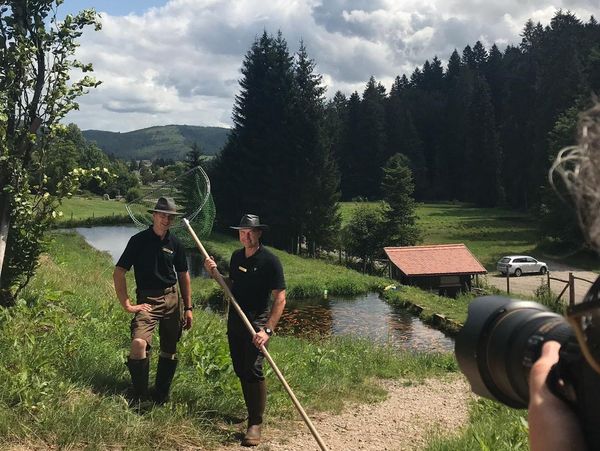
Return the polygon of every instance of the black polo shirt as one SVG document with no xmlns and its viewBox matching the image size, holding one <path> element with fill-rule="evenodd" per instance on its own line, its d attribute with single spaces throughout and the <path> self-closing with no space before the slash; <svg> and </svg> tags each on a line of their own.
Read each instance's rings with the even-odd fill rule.
<svg viewBox="0 0 600 451">
<path fill-rule="evenodd" d="M 116 266 L 129 270 L 133 265 L 137 289 L 164 289 L 173 285 L 177 282 L 176 272 L 184 272 L 188 270 L 188 266 L 185 253 L 185 249 L 179 240 L 168 231 L 163 239 L 156 235 L 151 227 L 131 237 Z"/>
<path fill-rule="evenodd" d="M 261 245 L 251 257 L 246 258 L 244 248 L 236 251 L 231 255 L 229 270 L 229 276 L 232 283 L 232 293 L 243 311 L 253 317 L 255 317 L 267 311 L 271 292 L 273 290 L 282 290 L 286 288 L 285 283 L 283 269 L 278 257 Z"/>
</svg>

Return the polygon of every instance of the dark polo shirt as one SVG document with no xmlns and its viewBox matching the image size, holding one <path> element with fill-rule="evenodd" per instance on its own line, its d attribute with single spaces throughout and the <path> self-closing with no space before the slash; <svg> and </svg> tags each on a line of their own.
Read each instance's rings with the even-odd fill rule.
<svg viewBox="0 0 600 451">
<path fill-rule="evenodd" d="M 179 240 L 168 231 L 163 239 L 154 233 L 153 228 L 149 228 L 131 237 L 116 266 L 129 270 L 133 265 L 137 290 L 164 289 L 174 285 L 177 281 L 176 272 L 186 272 L 188 268 L 184 247 Z"/>
<path fill-rule="evenodd" d="M 247 259 L 243 248 L 235 251 L 231 256 L 229 270 L 229 277 L 232 282 L 232 293 L 242 309 L 248 316 L 250 321 L 257 320 L 266 320 L 265 315 L 268 310 L 271 290 L 281 290 L 286 288 L 282 265 L 277 257 L 263 246 L 261 244 L 259 249 Z M 239 326 L 243 328 L 242 324 L 238 319 L 238 315 L 231 308 L 229 318 L 229 326 Z"/>
</svg>

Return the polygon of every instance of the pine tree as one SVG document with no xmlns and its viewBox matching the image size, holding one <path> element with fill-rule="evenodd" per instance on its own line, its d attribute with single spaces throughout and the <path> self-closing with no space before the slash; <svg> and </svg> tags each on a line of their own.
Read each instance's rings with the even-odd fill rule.
<svg viewBox="0 0 600 451">
<path fill-rule="evenodd" d="M 337 208 L 339 197 L 339 176 L 330 144 L 325 138 L 325 120 L 324 95 L 325 89 L 322 85 L 322 76 L 314 72 L 315 62 L 309 58 L 303 43 L 301 43 L 294 69 L 295 90 L 294 115 L 295 131 L 292 138 L 295 144 L 296 158 L 290 179 L 295 186 L 289 186 L 290 190 L 282 192 L 291 204 L 297 204 L 290 209 L 294 222 L 300 225 L 299 236 L 304 237 L 310 254 L 314 255 L 317 248 L 321 245 L 331 248 L 339 231 L 340 217 Z M 297 192 L 294 200 L 294 188 Z"/>
<path fill-rule="evenodd" d="M 395 154 L 387 161 L 383 171 L 383 176 L 381 186 L 384 200 L 389 207 L 385 212 L 386 222 L 388 226 L 389 240 L 386 245 L 400 246 L 415 245 L 420 239 L 420 232 L 416 224 L 415 203 L 413 196 L 414 189 L 414 185 L 408 159 L 403 154 Z"/>
<path fill-rule="evenodd" d="M 379 187 L 381 179 L 381 168 L 385 160 L 386 139 L 385 128 L 385 88 L 371 76 L 364 90 L 360 106 L 359 141 L 360 147 L 359 162 L 360 178 L 357 180 L 360 194 L 369 199 L 377 199 L 380 195 Z"/>
<path fill-rule="evenodd" d="M 288 201 L 281 196 L 282 184 L 286 183 L 287 155 L 293 154 L 293 143 L 289 138 L 294 90 L 292 59 L 287 48 L 287 44 L 279 32 L 276 38 L 265 33 L 253 43 L 243 63 L 240 93 L 236 96 L 233 114 L 233 129 L 226 145 L 215 163 L 213 190 L 219 214 L 219 225 L 223 227 L 237 223 L 241 215 L 248 212 L 260 215 L 261 219 L 272 226 L 272 231 L 265 237 L 280 247 L 289 247 L 288 237 L 294 233 L 289 220 Z"/>
<path fill-rule="evenodd" d="M 348 99 L 346 111 L 346 120 L 343 127 L 341 151 L 338 155 L 338 162 L 340 170 L 341 184 L 341 192 L 343 200 L 351 200 L 364 194 L 361 189 L 360 180 L 362 176 L 362 147 L 360 138 L 361 102 L 359 94 L 355 91 Z"/>
<path fill-rule="evenodd" d="M 403 154 L 408 158 L 410 167 L 414 175 L 415 185 L 415 195 L 417 198 L 424 197 L 429 189 L 426 164 L 423 152 L 423 143 L 420 138 L 413 121 L 412 114 L 405 96 L 408 86 L 406 77 L 403 78 L 397 77 L 391 88 L 389 96 L 386 103 L 386 122 L 387 138 L 386 143 L 387 147 L 386 154 L 386 159 L 397 153 Z"/>
<path fill-rule="evenodd" d="M 466 159 L 465 163 L 468 170 L 467 178 L 468 182 L 468 199 L 483 207 L 494 207 L 503 202 L 503 196 L 500 184 L 500 163 L 501 158 L 495 122 L 494 113 L 488 86 L 486 80 L 480 76 L 475 76 L 472 95 L 469 110 L 466 146 Z"/>
</svg>

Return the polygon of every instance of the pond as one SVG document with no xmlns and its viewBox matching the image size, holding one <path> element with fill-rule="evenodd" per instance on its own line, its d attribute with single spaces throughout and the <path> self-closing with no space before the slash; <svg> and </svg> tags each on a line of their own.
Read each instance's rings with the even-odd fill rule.
<svg viewBox="0 0 600 451">
<path fill-rule="evenodd" d="M 292 300 L 287 302 L 286 308 L 277 328 L 277 334 L 291 334 L 297 336 L 311 336 L 352 335 L 369 339 L 380 344 L 385 344 L 403 350 L 434 352 L 453 352 L 455 342 L 441 332 L 426 325 L 418 318 L 403 309 L 393 307 L 381 299 L 376 292 L 353 299 L 347 299 L 332 297 L 328 299 Z"/>
<path fill-rule="evenodd" d="M 386 344 L 402 350 L 453 352 L 454 341 L 441 332 L 426 325 L 419 319 L 403 309 L 394 308 L 381 299 L 375 292 L 352 299 L 331 296 L 327 299 L 289 300 L 276 333 L 307 337 L 341 335 L 352 335 L 369 339 L 381 344 Z M 109 252 L 114 262 L 118 260 L 130 237 L 139 231 L 135 226 L 98 226 L 89 228 L 77 228 L 76 231 L 81 234 L 90 245 L 99 250 Z M 188 257 L 191 275 L 204 277 L 202 258 L 197 252 L 192 252 Z"/>
</svg>

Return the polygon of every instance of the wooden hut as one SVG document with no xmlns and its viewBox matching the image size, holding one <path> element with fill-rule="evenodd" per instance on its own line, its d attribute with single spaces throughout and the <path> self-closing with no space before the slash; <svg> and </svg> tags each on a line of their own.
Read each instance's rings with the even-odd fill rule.
<svg viewBox="0 0 600 451">
<path fill-rule="evenodd" d="M 436 290 L 441 295 L 455 297 L 460 291 L 470 291 L 472 286 L 472 279 L 478 275 L 488 273 L 485 269 L 464 244 L 444 244 L 442 245 L 408 246 L 402 247 L 385 247 L 384 249 L 389 261 L 390 277 L 405 285 L 412 285 L 428 290 Z"/>
</svg>

